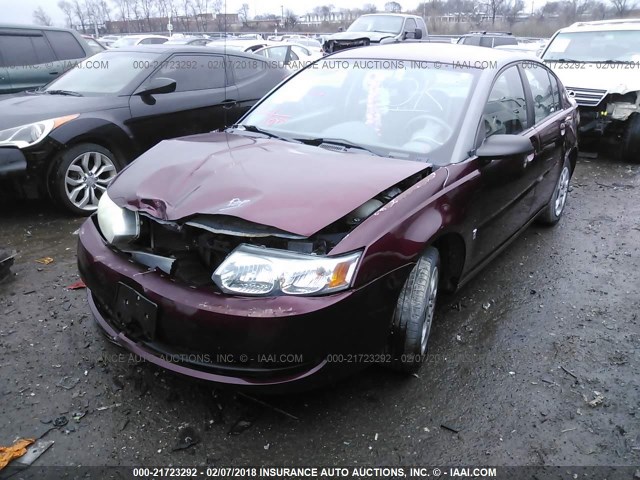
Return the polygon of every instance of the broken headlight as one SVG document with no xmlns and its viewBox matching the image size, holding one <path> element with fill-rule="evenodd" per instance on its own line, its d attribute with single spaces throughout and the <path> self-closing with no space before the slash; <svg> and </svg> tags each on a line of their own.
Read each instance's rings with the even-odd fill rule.
<svg viewBox="0 0 640 480">
<path fill-rule="evenodd" d="M 135 240 L 140 235 L 140 221 L 138 213 L 124 208 L 120 207 L 111 200 L 107 192 L 104 192 L 100 198 L 97 211 L 98 223 L 103 236 L 109 244 L 126 243 Z"/>
<path fill-rule="evenodd" d="M 231 294 L 259 296 L 290 295 L 315 295 L 332 293 L 350 288 L 361 252 L 333 257 L 309 255 L 242 244 L 234 250 L 216 270 L 212 276 L 213 280 L 223 292 Z"/>
</svg>

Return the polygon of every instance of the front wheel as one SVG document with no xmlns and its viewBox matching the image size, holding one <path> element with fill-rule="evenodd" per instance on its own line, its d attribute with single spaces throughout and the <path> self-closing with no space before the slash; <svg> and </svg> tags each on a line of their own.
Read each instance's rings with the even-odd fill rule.
<svg viewBox="0 0 640 480">
<path fill-rule="evenodd" d="M 440 261 L 438 250 L 430 246 L 421 256 L 409 275 L 400 293 L 394 314 L 389 344 L 392 361 L 390 366 L 395 370 L 408 373 L 413 373 L 419 370 L 426 357 L 428 340 L 434 314 L 438 289 Z"/>
<path fill-rule="evenodd" d="M 59 155 L 56 166 L 52 174 L 52 190 L 56 198 L 65 209 L 77 215 L 89 215 L 97 209 L 98 203 L 102 194 L 121 168 L 120 164 L 113 153 L 100 145 L 89 143 L 82 143 L 74 146 L 64 151 Z"/>
<path fill-rule="evenodd" d="M 565 158 L 563 166 L 551 199 L 544 209 L 540 214 L 538 218 L 539 223 L 550 226 L 558 223 L 563 213 L 568 196 L 570 177 L 571 179 L 571 168 L 569 160 Z"/>
</svg>

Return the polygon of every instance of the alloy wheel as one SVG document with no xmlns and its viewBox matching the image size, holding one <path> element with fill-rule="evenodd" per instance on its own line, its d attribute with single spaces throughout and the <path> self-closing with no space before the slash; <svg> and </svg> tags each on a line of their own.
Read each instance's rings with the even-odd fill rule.
<svg viewBox="0 0 640 480">
<path fill-rule="evenodd" d="M 93 151 L 88 151 L 77 156 L 70 164 L 65 173 L 65 192 L 70 202 L 79 209 L 88 211 L 92 211 L 97 209 L 99 198 L 113 179 L 117 173 L 114 161 L 107 156 L 99 152 Z"/>
</svg>

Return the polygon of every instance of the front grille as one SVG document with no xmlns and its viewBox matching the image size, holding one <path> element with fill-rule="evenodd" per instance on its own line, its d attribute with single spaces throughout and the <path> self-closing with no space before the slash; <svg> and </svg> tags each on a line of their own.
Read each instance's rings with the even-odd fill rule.
<svg viewBox="0 0 640 480">
<path fill-rule="evenodd" d="M 569 87 L 565 87 L 570 97 L 574 98 L 579 106 L 595 107 L 603 100 L 607 93 L 607 90 L 592 89 Z"/>
</svg>

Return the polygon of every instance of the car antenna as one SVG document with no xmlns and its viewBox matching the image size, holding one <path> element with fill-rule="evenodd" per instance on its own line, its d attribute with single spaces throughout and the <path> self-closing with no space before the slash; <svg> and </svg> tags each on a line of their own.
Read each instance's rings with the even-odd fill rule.
<svg viewBox="0 0 640 480">
<path fill-rule="evenodd" d="M 227 97 L 227 84 L 228 80 L 227 71 L 228 60 L 227 55 L 227 43 L 228 39 L 227 34 L 227 0 L 224 0 L 224 46 L 223 50 L 224 80 L 224 100 L 226 103 Z M 226 131 L 228 123 L 228 109 L 223 107 L 223 113 L 224 127 Z M 225 136 L 226 139 L 228 144 L 228 138 Z"/>
</svg>

